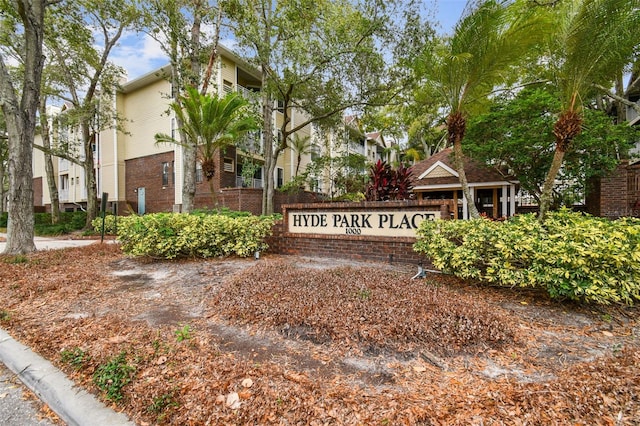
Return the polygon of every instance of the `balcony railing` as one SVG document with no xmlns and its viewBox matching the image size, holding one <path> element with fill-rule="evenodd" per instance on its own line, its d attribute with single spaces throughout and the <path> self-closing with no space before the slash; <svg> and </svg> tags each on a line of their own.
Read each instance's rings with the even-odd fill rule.
<svg viewBox="0 0 640 426">
<path fill-rule="evenodd" d="M 263 188 L 263 183 L 262 179 L 251 179 L 248 181 L 243 178 L 238 176 L 237 178 L 236 176 L 236 186 L 238 187 L 251 188 Z"/>
</svg>

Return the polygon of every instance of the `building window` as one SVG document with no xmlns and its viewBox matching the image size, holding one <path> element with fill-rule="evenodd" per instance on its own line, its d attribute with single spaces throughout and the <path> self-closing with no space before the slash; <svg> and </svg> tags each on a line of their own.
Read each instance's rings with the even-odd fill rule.
<svg viewBox="0 0 640 426">
<path fill-rule="evenodd" d="M 276 169 L 276 188 L 279 188 L 283 186 L 284 182 L 284 169 L 279 167 L 278 167 Z"/>
<path fill-rule="evenodd" d="M 172 184 L 174 184 L 174 186 L 176 181 L 175 174 L 175 161 L 173 161 L 171 162 L 172 180 Z"/>
<path fill-rule="evenodd" d="M 162 186 L 164 187 L 168 186 L 169 182 L 169 171 L 170 167 L 168 162 L 162 162 Z"/>
<path fill-rule="evenodd" d="M 60 177 L 60 190 L 65 190 L 69 189 L 69 176 L 67 175 L 63 175 L 61 176 Z"/>
<path fill-rule="evenodd" d="M 225 95 L 231 93 L 233 90 L 233 84 L 227 80 L 223 80 L 223 91 Z"/>
<path fill-rule="evenodd" d="M 196 165 L 196 175 L 195 180 L 196 178 L 196 183 L 202 183 L 203 181 L 203 171 L 201 163 L 198 162 Z"/>
<path fill-rule="evenodd" d="M 233 173 L 235 168 L 234 165 L 234 160 L 231 158 L 224 158 L 224 172 L 228 172 Z"/>
<path fill-rule="evenodd" d="M 176 140 L 176 120 L 175 118 L 171 118 L 171 138 L 175 140 Z"/>
</svg>

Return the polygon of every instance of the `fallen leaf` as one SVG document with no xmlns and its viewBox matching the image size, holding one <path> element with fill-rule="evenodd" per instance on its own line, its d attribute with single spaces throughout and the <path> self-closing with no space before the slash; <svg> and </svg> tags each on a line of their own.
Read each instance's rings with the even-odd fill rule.
<svg viewBox="0 0 640 426">
<path fill-rule="evenodd" d="M 246 388 L 250 388 L 253 384 L 253 380 L 250 378 L 245 378 L 241 383 L 242 386 Z"/>
<path fill-rule="evenodd" d="M 239 394 L 235 392 L 231 392 L 233 393 L 228 394 L 226 398 L 225 405 L 229 408 L 233 409 L 237 409 L 239 408 L 241 404 Z"/>
</svg>

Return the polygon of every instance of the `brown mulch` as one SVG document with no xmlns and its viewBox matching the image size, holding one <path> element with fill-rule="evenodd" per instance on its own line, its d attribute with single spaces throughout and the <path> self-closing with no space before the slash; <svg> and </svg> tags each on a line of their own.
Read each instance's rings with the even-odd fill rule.
<svg viewBox="0 0 640 426">
<path fill-rule="evenodd" d="M 73 380 L 104 399 L 92 376 L 113 357 L 124 352 L 128 364 L 135 368 L 119 402 L 104 401 L 127 413 L 137 424 L 187 424 L 434 425 L 527 424 L 640 425 L 640 365 L 638 308 L 590 306 L 552 301 L 536 291 L 492 288 L 431 273 L 426 280 L 410 280 L 415 268 L 408 266 L 352 263 L 345 261 L 267 255 L 258 261 L 232 258 L 201 261 L 152 262 L 124 257 L 116 244 L 95 244 L 82 248 L 38 252 L 26 257 L 0 256 L 0 326 L 63 369 Z M 61 355 L 77 349 L 86 356 L 76 365 Z"/>
</svg>

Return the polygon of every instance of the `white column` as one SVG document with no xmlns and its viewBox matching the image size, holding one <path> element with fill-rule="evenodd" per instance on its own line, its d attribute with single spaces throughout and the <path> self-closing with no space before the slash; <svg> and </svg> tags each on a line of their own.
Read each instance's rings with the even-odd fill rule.
<svg viewBox="0 0 640 426">
<path fill-rule="evenodd" d="M 503 184 L 502 189 L 502 215 L 506 217 L 510 216 L 509 215 L 507 211 L 508 203 L 508 186 Z"/>
<path fill-rule="evenodd" d="M 516 214 L 516 206 L 515 201 L 516 195 L 515 184 L 511 184 L 510 187 L 510 215 L 513 216 Z"/>
</svg>

